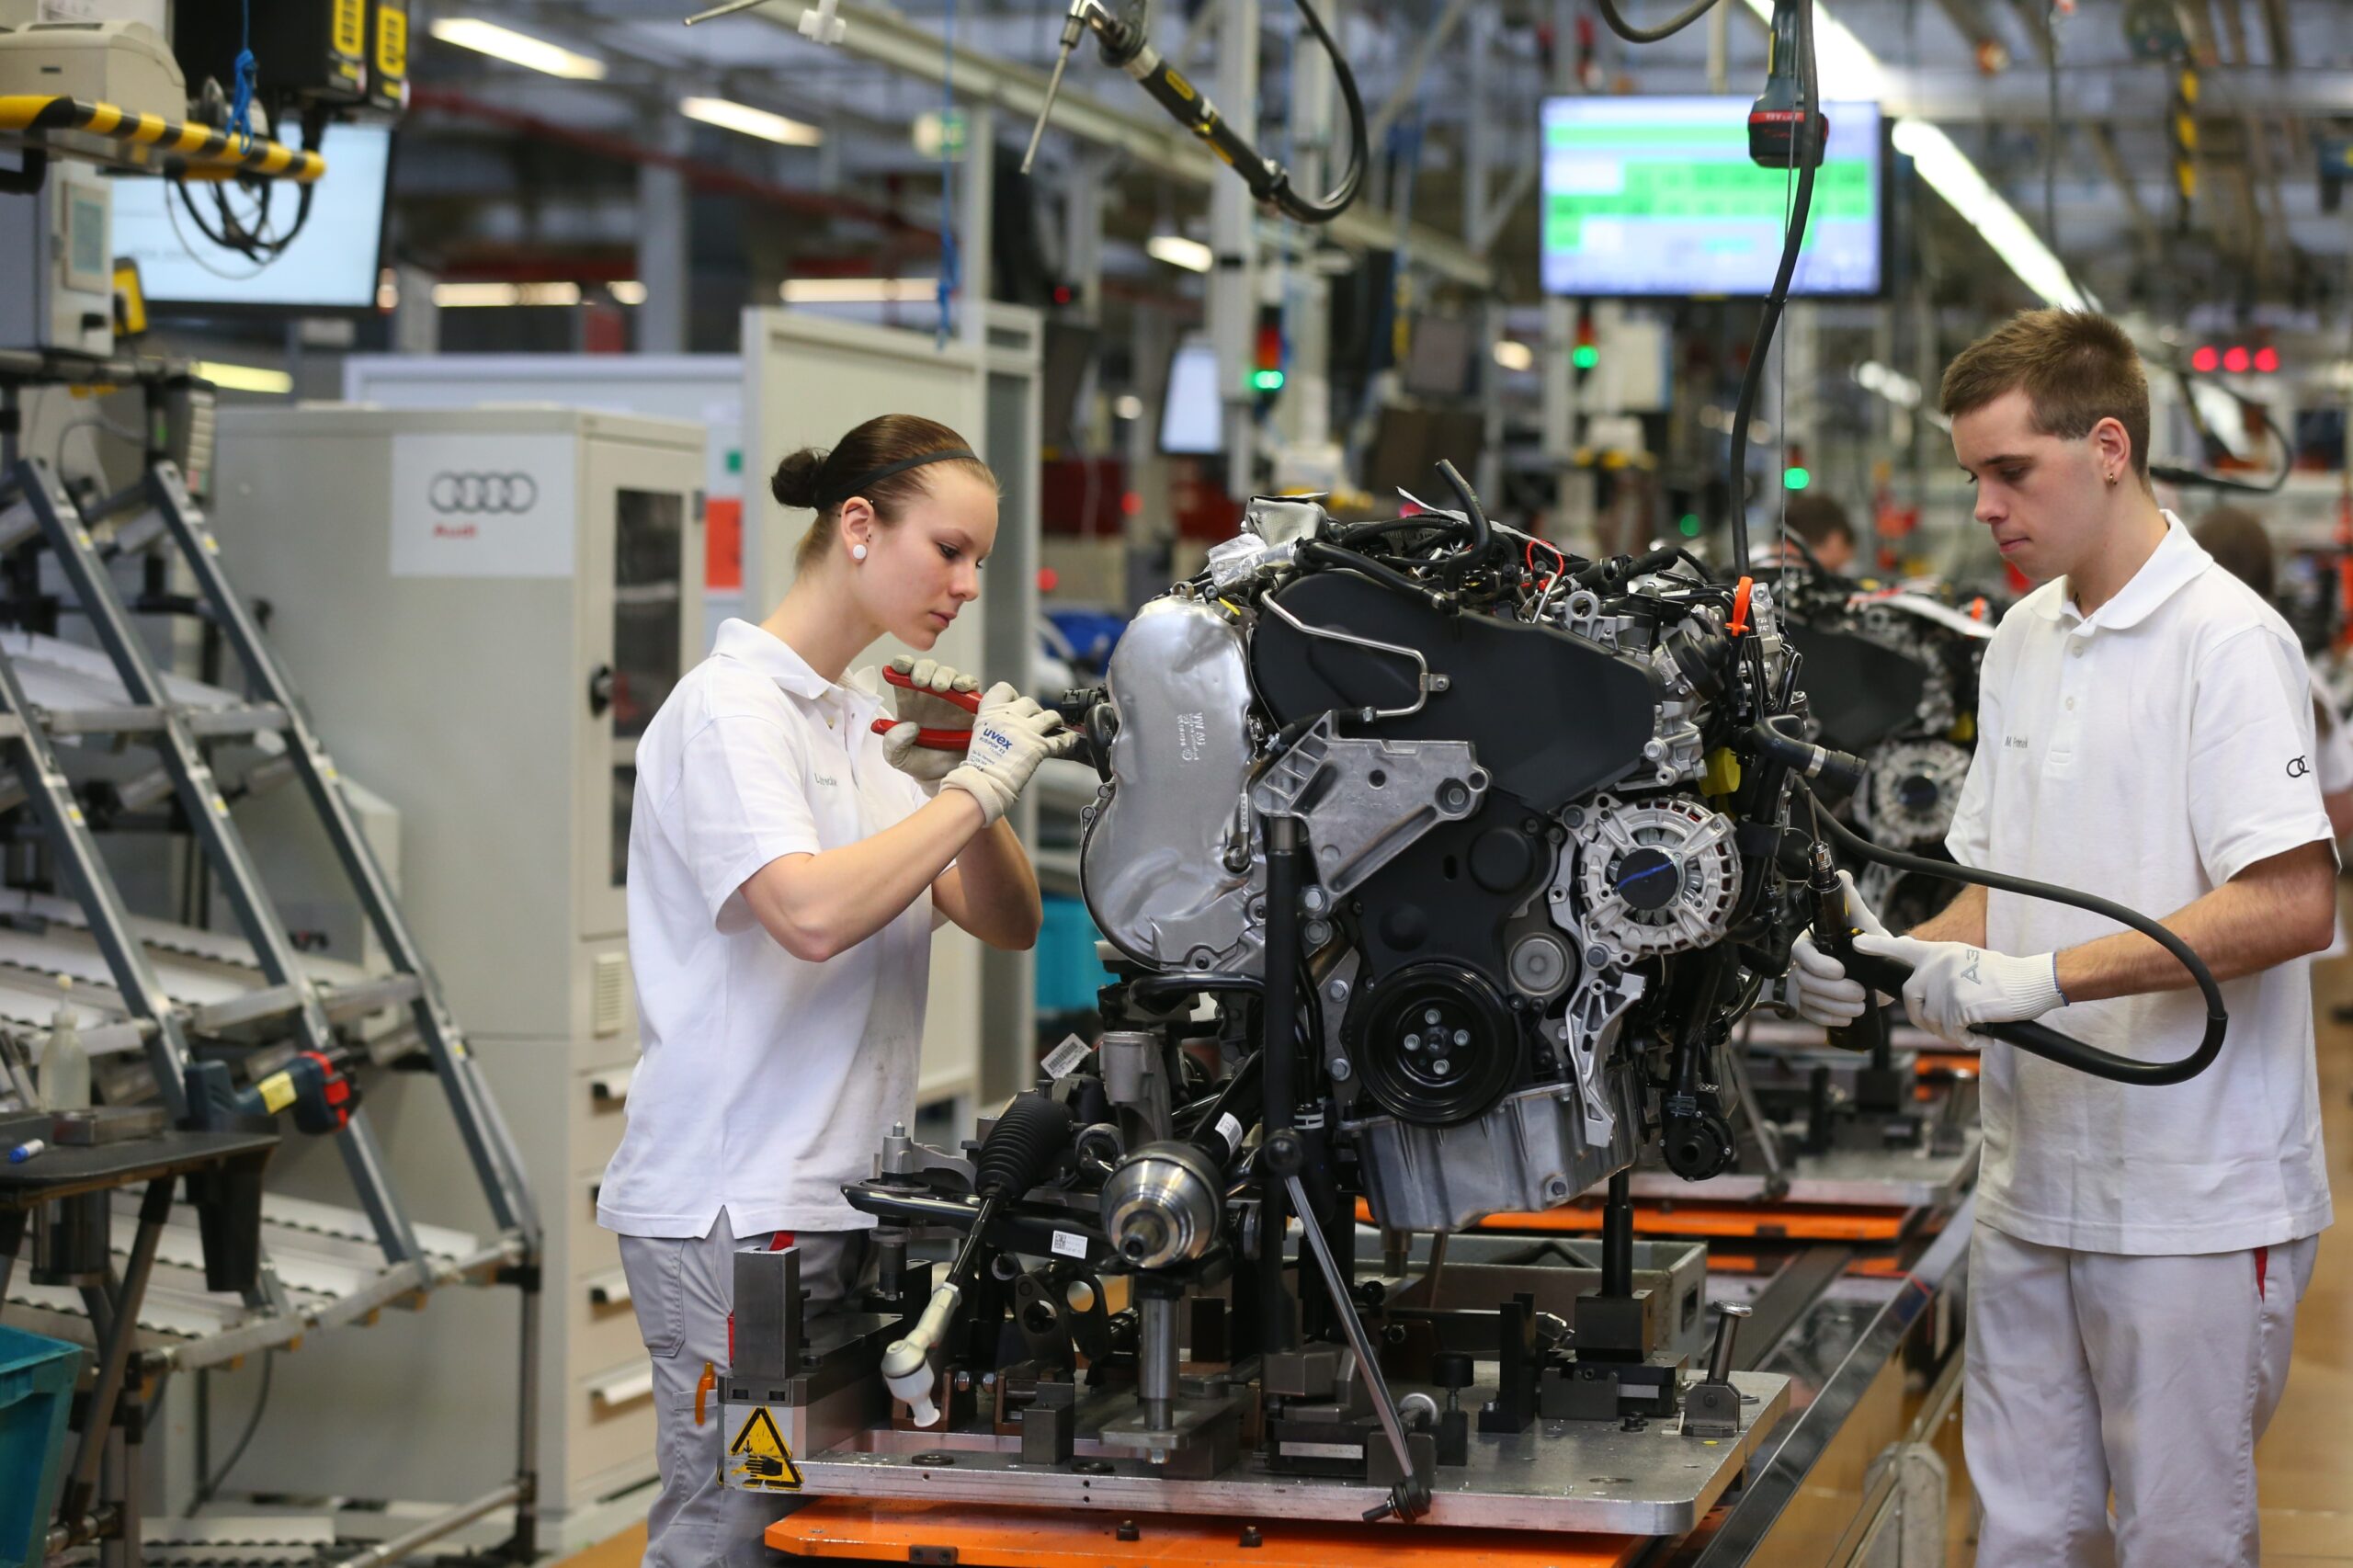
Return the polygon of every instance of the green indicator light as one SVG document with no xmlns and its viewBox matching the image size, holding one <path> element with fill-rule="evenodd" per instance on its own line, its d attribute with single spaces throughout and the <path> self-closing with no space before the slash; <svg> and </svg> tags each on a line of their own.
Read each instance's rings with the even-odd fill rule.
<svg viewBox="0 0 2353 1568">
<path fill-rule="evenodd" d="M 1810 474 L 1804 467 L 1791 466 L 1784 471 L 1784 487 L 1791 491 L 1802 491 L 1810 484 Z"/>
<path fill-rule="evenodd" d="M 1285 374 L 1281 369 L 1269 369 L 1255 370 L 1250 378 L 1252 389 L 1263 392 L 1279 391 L 1285 385 Z"/>
<path fill-rule="evenodd" d="M 1598 353 L 1597 346 L 1588 344 L 1578 346 L 1573 349 L 1572 361 L 1574 368 L 1582 370 L 1591 369 L 1597 364 Z"/>
<path fill-rule="evenodd" d="M 1702 526 L 1700 518 L 1695 514 L 1686 514 L 1678 521 L 1678 530 L 1685 538 L 1696 538 L 1700 534 Z"/>
</svg>

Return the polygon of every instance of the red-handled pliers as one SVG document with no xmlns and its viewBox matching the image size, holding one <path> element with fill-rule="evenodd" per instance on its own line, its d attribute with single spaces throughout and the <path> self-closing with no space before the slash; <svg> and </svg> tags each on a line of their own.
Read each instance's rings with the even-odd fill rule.
<svg viewBox="0 0 2353 1568">
<path fill-rule="evenodd" d="M 968 749 L 971 737 L 969 729 L 946 730 L 925 727 L 920 730 L 915 744 L 922 749 L 960 753 Z M 927 687 L 921 688 L 928 695 L 938 698 L 977 715 L 982 704 L 980 693 L 953 690 L 940 691 Z M 907 674 L 887 666 L 881 671 L 883 680 L 893 687 L 914 689 L 914 683 Z M 904 721 L 878 716 L 870 726 L 874 733 L 884 734 Z"/>
</svg>

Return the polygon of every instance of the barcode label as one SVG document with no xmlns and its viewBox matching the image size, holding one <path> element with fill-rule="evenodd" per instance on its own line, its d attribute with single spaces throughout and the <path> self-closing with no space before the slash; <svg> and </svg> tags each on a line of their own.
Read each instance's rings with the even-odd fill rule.
<svg viewBox="0 0 2353 1568">
<path fill-rule="evenodd" d="M 1044 1061 L 1043 1069 L 1050 1078 L 1059 1078 L 1070 1075 L 1087 1057 L 1094 1048 L 1074 1033 L 1066 1037 Z"/>
<path fill-rule="evenodd" d="M 1088 1250 L 1086 1239 L 1079 1234 L 1056 1230 L 1052 1233 L 1051 1245 L 1052 1253 L 1057 1256 L 1083 1260 L 1086 1257 Z"/>
</svg>

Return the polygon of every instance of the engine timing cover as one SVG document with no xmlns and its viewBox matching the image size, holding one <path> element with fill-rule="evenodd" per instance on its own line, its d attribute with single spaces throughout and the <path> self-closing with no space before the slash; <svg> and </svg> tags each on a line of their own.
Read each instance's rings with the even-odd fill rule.
<svg viewBox="0 0 2353 1568">
<path fill-rule="evenodd" d="M 1256 931 L 1246 921 L 1252 869 L 1229 869 L 1224 858 L 1254 755 L 1247 717 L 1251 699 L 1242 632 L 1218 611 L 1194 601 L 1165 597 L 1144 605 L 1120 639 L 1106 677 L 1119 724 L 1110 747 L 1111 790 L 1088 822 L 1082 846 L 1081 886 L 1090 915 L 1104 937 L 1132 960 L 1164 970 L 1188 969 L 1191 955 L 1205 949 L 1218 971 L 1255 964 Z"/>
</svg>

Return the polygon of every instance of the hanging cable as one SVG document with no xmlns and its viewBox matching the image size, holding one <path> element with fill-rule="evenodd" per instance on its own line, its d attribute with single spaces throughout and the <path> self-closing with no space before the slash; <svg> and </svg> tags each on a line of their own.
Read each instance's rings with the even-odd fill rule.
<svg viewBox="0 0 2353 1568">
<path fill-rule="evenodd" d="M 1068 57 L 1089 30 L 1097 38 L 1105 62 L 1122 68 L 1172 117 L 1241 176 L 1255 198 L 1298 222 L 1315 224 L 1332 222 L 1356 201 L 1369 165 L 1369 124 L 1352 69 L 1311 0 L 1292 0 L 1303 21 L 1329 57 L 1349 120 L 1349 164 L 1338 185 L 1324 198 L 1308 198 L 1291 188 L 1290 171 L 1239 133 L 1211 101 L 1151 45 L 1143 26 L 1112 13 L 1100 0 L 1070 0 L 1056 62 L 1021 169 L 1029 170 L 1051 112 Z"/>
<path fill-rule="evenodd" d="M 1673 36 L 1703 17 L 1713 8 L 1718 0 L 1699 0 L 1683 13 L 1668 22 L 1653 28 L 1638 28 L 1626 19 L 1615 0 L 1597 0 L 1597 6 L 1606 24 L 1620 38 L 1634 43 L 1654 43 Z"/>
<path fill-rule="evenodd" d="M 1749 558 L 1745 486 L 1747 434 L 1774 334 L 1784 309 L 1810 213 L 1816 166 L 1822 148 L 1809 145 L 1824 131 L 1818 124 L 1820 100 L 1813 38 L 1812 0 L 1778 0 L 1776 33 L 1782 6 L 1793 12 L 1793 40 L 1799 85 L 1797 128 L 1791 140 L 1791 157 L 1798 168 L 1795 198 L 1774 283 L 1763 306 L 1731 426 L 1727 469 L 1733 571 L 1745 570 Z"/>
</svg>

